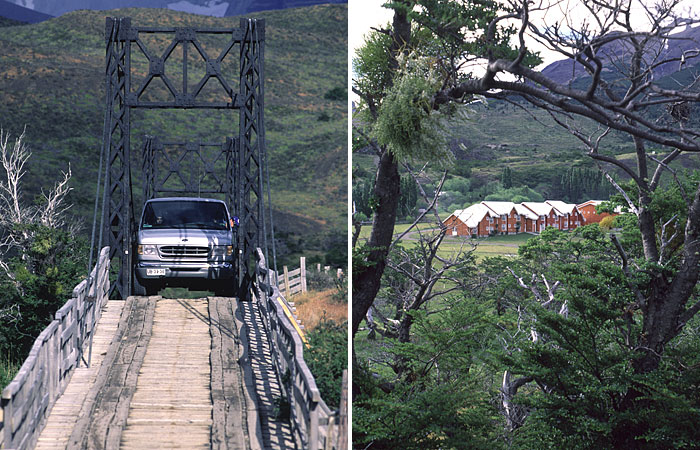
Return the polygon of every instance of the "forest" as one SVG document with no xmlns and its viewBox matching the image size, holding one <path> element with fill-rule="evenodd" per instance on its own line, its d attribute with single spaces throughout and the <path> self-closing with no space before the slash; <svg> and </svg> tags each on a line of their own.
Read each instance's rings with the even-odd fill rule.
<svg viewBox="0 0 700 450">
<path fill-rule="evenodd" d="M 647 2 L 628 0 L 573 2 L 397 0 L 385 5 L 393 11 L 393 21 L 370 31 L 353 59 L 352 92 L 360 99 L 353 118 L 353 282 L 352 286 L 353 446 L 358 449 L 567 448 L 646 449 L 697 448 L 700 437 L 700 330 L 698 277 L 700 262 L 700 173 L 696 169 L 700 138 L 697 116 L 698 43 L 693 30 L 699 18 L 679 1 Z M 478 241 L 465 240 L 455 247 L 442 223 L 446 212 L 483 200 L 536 201 L 552 195 L 573 203 L 597 197 L 609 200 L 604 208 L 619 208 L 624 212 L 604 226 L 589 224 L 571 232 L 549 229 L 525 241 L 512 256 L 477 256 Z M 480 149 L 476 140 L 486 104 L 494 114 L 515 110 L 519 121 L 543 122 L 570 136 L 577 144 L 548 159 L 530 139 L 519 146 L 490 143 Z M 559 55 L 561 70 L 539 70 L 542 47 Z M 543 177 L 523 176 L 526 166 L 502 163 L 515 156 L 525 158 Z M 569 169 L 548 171 L 559 156 L 570 159 Z M 395 232 L 398 220 L 410 223 Z"/>
</svg>

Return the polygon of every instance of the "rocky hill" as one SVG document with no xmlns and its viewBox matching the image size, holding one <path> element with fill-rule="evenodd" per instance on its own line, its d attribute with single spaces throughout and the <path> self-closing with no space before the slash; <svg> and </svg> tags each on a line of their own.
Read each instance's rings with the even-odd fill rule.
<svg viewBox="0 0 700 450">
<path fill-rule="evenodd" d="M 671 39 L 666 42 L 658 41 L 655 46 L 657 50 L 650 53 L 647 63 L 656 61 L 670 60 L 674 61 L 656 66 L 653 70 L 656 79 L 661 80 L 674 75 L 680 71 L 696 65 L 700 62 L 700 55 L 697 50 L 700 49 L 700 26 L 688 27 L 683 30 L 673 34 Z M 554 62 L 542 69 L 542 73 L 558 83 L 566 83 L 570 81 L 582 81 L 590 77 L 580 64 L 568 59 Z M 618 41 L 614 41 L 609 44 L 603 46 L 599 51 L 602 60 L 608 62 L 616 62 L 616 67 L 623 68 L 629 57 L 630 49 Z M 686 53 L 685 63 L 682 68 L 679 63 L 681 56 Z M 607 72 L 606 76 L 614 76 L 614 73 Z M 696 50 L 695 52 L 688 53 L 688 50 Z"/>
</svg>

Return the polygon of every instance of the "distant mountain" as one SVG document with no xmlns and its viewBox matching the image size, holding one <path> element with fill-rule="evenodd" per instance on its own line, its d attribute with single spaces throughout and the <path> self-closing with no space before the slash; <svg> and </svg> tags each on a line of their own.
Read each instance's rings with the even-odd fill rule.
<svg viewBox="0 0 700 450">
<path fill-rule="evenodd" d="M 330 3 L 347 3 L 347 0 L 64 0 L 60 1 L 52 0 L 11 0 L 17 5 L 54 16 L 58 16 L 71 11 L 83 9 L 94 10 L 106 10 L 118 8 L 136 7 L 141 8 L 163 8 L 190 13 L 217 17 L 242 15 L 259 11 L 276 10 Z"/>
<path fill-rule="evenodd" d="M 660 56 L 655 60 L 665 60 L 681 57 L 685 51 L 692 49 L 700 49 L 700 27 L 686 27 L 684 30 L 673 35 L 671 40 L 664 42 L 659 41 L 656 45 Z M 589 75 L 580 64 L 567 59 L 553 62 L 540 71 L 546 76 L 558 83 L 568 83 L 566 82 L 587 79 Z M 624 67 L 631 50 L 619 41 L 614 41 L 598 50 L 603 61 L 616 61 L 618 67 Z M 682 69 L 678 61 L 667 63 L 654 68 L 655 79 L 660 80 L 678 72 L 683 69 L 696 65 L 700 62 L 700 56 L 696 53 L 694 57 L 688 57 Z M 602 76 L 613 75 L 609 70 Z"/>
<path fill-rule="evenodd" d="M 225 14 L 227 16 L 234 16 L 247 14 L 253 12 L 271 10 L 276 10 L 316 5 L 323 3 L 347 3 L 347 0 L 238 0 L 230 3 Z"/>
<path fill-rule="evenodd" d="M 35 10 L 23 7 L 11 2 L 0 0 L 0 18 L 5 18 L 16 22 L 25 23 L 37 23 L 52 18 L 52 16 L 47 14 L 35 11 Z"/>
</svg>

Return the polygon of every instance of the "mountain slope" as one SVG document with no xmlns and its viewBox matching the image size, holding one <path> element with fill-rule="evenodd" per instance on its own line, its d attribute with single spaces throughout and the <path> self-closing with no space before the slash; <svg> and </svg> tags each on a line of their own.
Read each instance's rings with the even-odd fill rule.
<svg viewBox="0 0 700 450">
<path fill-rule="evenodd" d="M 242 15 L 260 11 L 294 8 L 330 3 L 347 3 L 347 0 L 64 0 L 60 1 L 52 0 L 12 0 L 18 5 L 54 16 L 58 16 L 68 12 L 82 9 L 99 10 L 108 10 L 120 8 L 166 8 L 183 12 L 213 16 L 217 17 Z"/>
<path fill-rule="evenodd" d="M 265 76 L 266 134 L 276 229 L 282 238 L 280 253 L 323 257 L 329 252 L 345 251 L 347 239 L 346 224 L 347 117 L 346 102 L 325 99 L 324 95 L 333 88 L 347 86 L 347 8 L 344 4 L 293 9 L 256 14 L 267 21 Z M 16 136 L 25 127 L 33 155 L 25 182 L 31 196 L 37 195 L 49 180 L 55 180 L 70 162 L 74 174 L 72 198 L 77 213 L 90 223 L 103 125 L 104 53 L 104 15 L 132 17 L 133 24 L 219 27 L 237 25 L 238 19 L 205 17 L 166 10 L 126 9 L 111 12 L 77 11 L 39 24 L 0 28 L 0 127 Z M 139 154 L 145 133 L 173 140 L 219 142 L 238 130 L 237 116 L 229 112 L 160 110 L 132 112 L 132 153 Z M 138 167 L 134 167 L 133 180 L 138 190 L 141 185 Z"/>
<path fill-rule="evenodd" d="M 655 79 L 659 80 L 674 74 L 680 69 L 678 60 L 686 52 L 686 67 L 700 63 L 700 56 L 695 51 L 687 52 L 700 47 L 700 27 L 687 27 L 683 30 L 673 34 L 671 39 L 667 42 L 658 42 L 655 46 L 658 50 L 658 55 L 651 51 L 648 52 L 647 65 L 657 61 L 675 61 L 659 65 L 653 69 Z M 569 59 L 552 62 L 541 71 L 544 75 L 558 83 L 564 84 L 572 80 L 582 80 L 591 78 L 582 65 Z M 631 50 L 617 40 L 603 46 L 598 53 L 604 63 L 606 67 L 615 67 L 624 68 Z M 612 61 L 616 64 L 605 64 Z M 615 76 L 609 72 L 608 76 Z M 654 44 L 648 47 L 653 48 Z"/>
<path fill-rule="evenodd" d="M 26 8 L 5 0 L 0 0 L 0 17 L 13 20 L 13 21 L 25 23 L 37 23 L 51 18 L 52 16 L 32 9 Z"/>
</svg>

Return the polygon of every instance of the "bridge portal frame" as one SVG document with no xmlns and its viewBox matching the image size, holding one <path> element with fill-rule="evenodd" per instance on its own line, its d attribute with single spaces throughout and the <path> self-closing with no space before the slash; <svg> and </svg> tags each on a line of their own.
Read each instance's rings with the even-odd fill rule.
<svg viewBox="0 0 700 450">
<path fill-rule="evenodd" d="M 146 27 L 133 27 L 130 18 L 108 18 L 105 25 L 106 57 L 106 77 L 105 90 L 106 108 L 103 137 L 103 150 L 107 156 L 105 179 L 103 228 L 107 233 L 111 259 L 118 272 L 109 297 L 124 298 L 132 294 L 132 252 L 135 224 L 131 171 L 131 110 L 135 108 L 156 109 L 168 108 L 187 109 L 233 109 L 239 111 L 238 139 L 233 139 L 233 170 L 225 175 L 234 177 L 229 182 L 233 211 L 239 218 L 237 237 L 238 250 L 238 288 L 240 297 L 248 298 L 254 277 L 254 259 L 256 247 L 264 246 L 263 185 L 262 180 L 265 145 L 264 120 L 264 68 L 265 20 L 240 19 L 240 28 Z M 133 46 L 139 47 L 148 60 L 148 73 L 135 90 L 132 81 L 131 58 Z M 206 72 L 197 84 L 188 90 L 188 53 L 191 46 L 203 59 Z M 149 50 L 139 35 L 154 33 L 173 35 L 172 41 L 160 57 Z M 238 92 L 232 88 L 233 84 L 222 70 L 221 63 L 237 46 L 239 50 Z M 228 35 L 229 39 L 221 53 L 215 57 L 207 54 L 198 37 L 204 35 Z M 183 62 L 178 73 L 182 80 L 181 87 L 176 86 L 171 76 L 164 70 L 177 45 L 182 45 Z M 150 101 L 143 97 L 156 77 L 161 80 L 172 97 L 169 101 Z M 201 93 L 209 79 L 215 79 L 225 91 L 227 101 L 207 101 Z"/>
</svg>

